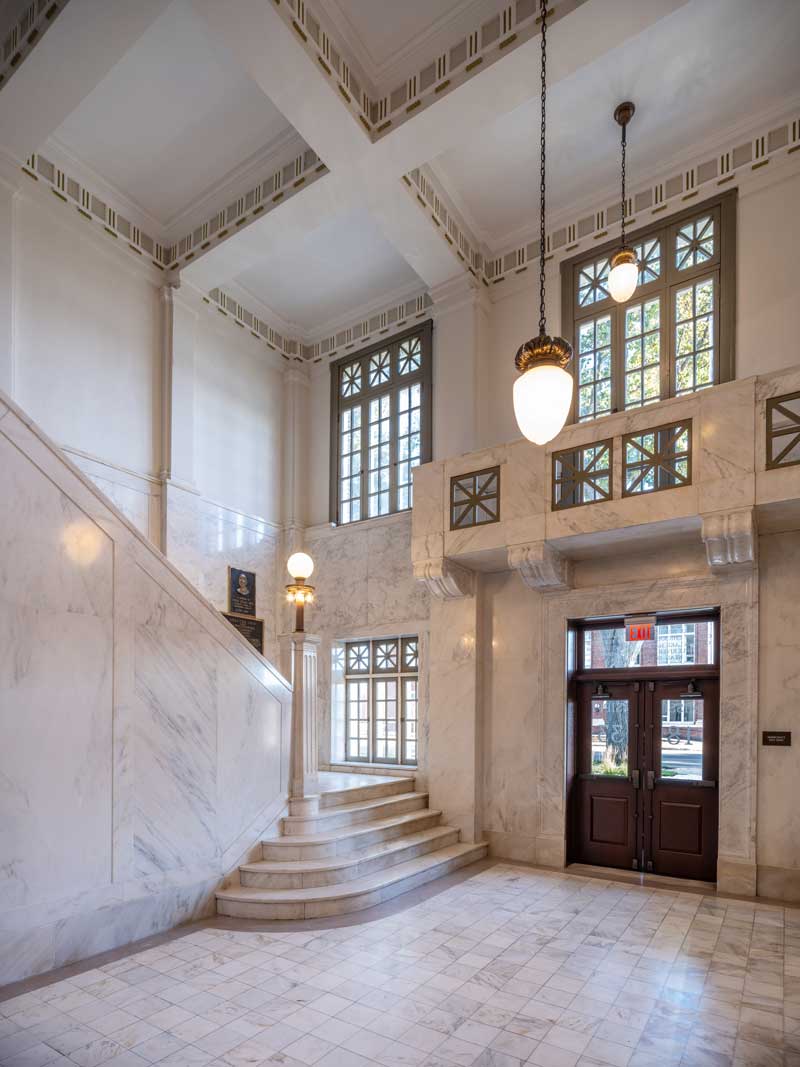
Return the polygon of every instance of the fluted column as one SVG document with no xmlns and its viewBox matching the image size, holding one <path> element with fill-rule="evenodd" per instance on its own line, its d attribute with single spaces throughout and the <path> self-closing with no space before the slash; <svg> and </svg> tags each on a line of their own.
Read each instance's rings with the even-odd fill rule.
<svg viewBox="0 0 800 1067">
<path fill-rule="evenodd" d="M 318 651 L 321 639 L 315 635 L 297 632 L 280 636 L 282 672 L 291 680 L 293 686 L 289 796 L 291 814 L 305 814 L 316 810 L 318 803 L 318 715 L 319 711 L 318 682 Z"/>
</svg>

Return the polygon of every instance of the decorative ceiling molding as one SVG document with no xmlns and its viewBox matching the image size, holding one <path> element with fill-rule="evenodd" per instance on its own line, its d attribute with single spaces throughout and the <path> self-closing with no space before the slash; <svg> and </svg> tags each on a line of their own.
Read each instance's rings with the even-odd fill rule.
<svg viewBox="0 0 800 1067">
<path fill-rule="evenodd" d="M 503 5 L 501 10 L 466 33 L 416 73 L 387 91 L 370 84 L 366 74 L 344 59 L 345 47 L 323 28 L 320 17 L 306 0 L 273 0 L 281 17 L 294 30 L 306 51 L 336 86 L 349 109 L 374 141 L 401 125 L 414 115 L 527 41 L 538 33 L 537 0 L 519 0 Z M 556 0 L 550 13 L 551 26 L 580 6 L 587 0 Z"/>
<path fill-rule="evenodd" d="M 6 84 L 58 15 L 66 6 L 69 0 L 33 0 L 26 7 L 11 29 L 2 36 L 2 55 L 0 55 L 0 89 Z"/>
<path fill-rule="evenodd" d="M 177 242 L 169 245 L 147 233 L 109 205 L 105 200 L 39 153 L 31 155 L 21 170 L 32 179 L 45 181 L 62 202 L 73 205 L 83 217 L 102 226 L 109 236 L 124 240 L 132 252 L 149 257 L 154 266 L 161 270 L 179 269 L 210 248 L 222 243 L 225 239 L 307 186 L 327 172 L 327 168 L 312 149 L 306 146 L 300 154 L 274 171 L 256 186 L 234 200 Z"/>
<path fill-rule="evenodd" d="M 331 334 L 327 334 L 316 339 L 288 337 L 251 312 L 232 296 L 217 288 L 202 298 L 240 327 L 248 329 L 252 336 L 262 341 L 272 350 L 278 352 L 287 360 L 316 363 L 333 358 L 340 353 L 353 351 L 377 339 L 381 336 L 399 329 L 413 321 L 428 316 L 434 304 L 429 292 L 424 292 L 359 319 Z"/>
<path fill-rule="evenodd" d="M 767 126 L 748 139 L 732 144 L 718 153 L 635 192 L 627 199 L 626 226 L 636 225 L 638 215 L 646 213 L 649 217 L 676 210 L 703 194 L 709 195 L 741 176 L 768 166 L 772 160 L 800 153 L 800 115 Z M 493 286 L 514 275 L 522 273 L 539 260 L 539 239 L 498 254 L 486 250 L 447 206 L 445 195 L 428 168 L 417 168 L 403 178 L 415 196 L 421 210 L 426 212 L 453 249 L 464 269 L 488 286 Z M 621 206 L 618 200 L 612 204 L 587 213 L 570 223 L 560 225 L 545 236 L 545 257 L 562 257 L 591 248 L 594 242 L 612 236 L 621 219 Z"/>
</svg>

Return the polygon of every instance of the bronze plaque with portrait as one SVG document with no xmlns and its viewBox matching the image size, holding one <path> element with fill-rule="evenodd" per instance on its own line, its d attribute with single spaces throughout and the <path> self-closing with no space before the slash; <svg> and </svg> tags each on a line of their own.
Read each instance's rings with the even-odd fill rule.
<svg viewBox="0 0 800 1067">
<path fill-rule="evenodd" d="M 264 623 L 263 619 L 229 613 L 221 613 L 234 627 L 257 651 L 263 655 L 264 649 Z"/>
<path fill-rule="evenodd" d="M 254 617 L 256 613 L 256 578 L 255 573 L 228 566 L 228 611 L 235 614 Z"/>
</svg>

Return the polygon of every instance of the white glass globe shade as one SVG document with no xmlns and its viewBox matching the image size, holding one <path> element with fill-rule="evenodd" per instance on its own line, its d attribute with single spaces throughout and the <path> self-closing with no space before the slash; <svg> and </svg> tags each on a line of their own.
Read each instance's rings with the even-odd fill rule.
<svg viewBox="0 0 800 1067">
<path fill-rule="evenodd" d="M 608 277 L 608 288 L 613 299 L 620 303 L 627 301 L 633 294 L 636 288 L 638 280 L 638 264 L 634 262 L 624 262 L 612 267 Z"/>
<path fill-rule="evenodd" d="M 529 369 L 516 379 L 513 389 L 513 400 L 515 415 L 522 434 L 530 441 L 542 445 L 553 439 L 563 427 L 567 418 L 572 398 L 573 378 L 567 371 L 553 364 L 543 364 Z"/>
<path fill-rule="evenodd" d="M 314 571 L 314 563 L 311 557 L 307 554 L 303 552 L 298 552 L 291 555 L 287 563 L 287 570 L 294 580 L 306 581 Z"/>
</svg>

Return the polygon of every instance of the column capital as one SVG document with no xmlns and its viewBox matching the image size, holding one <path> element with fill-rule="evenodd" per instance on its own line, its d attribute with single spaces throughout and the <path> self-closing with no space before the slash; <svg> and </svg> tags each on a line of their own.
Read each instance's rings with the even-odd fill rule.
<svg viewBox="0 0 800 1067">
<path fill-rule="evenodd" d="M 424 583 L 431 595 L 441 600 L 451 600 L 474 596 L 476 591 L 476 573 L 443 557 L 443 558 L 413 561 L 414 578 Z"/>
<path fill-rule="evenodd" d="M 538 541 L 508 547 L 508 563 L 510 568 L 519 572 L 523 581 L 528 587 L 542 592 L 549 591 L 562 591 L 572 588 L 572 566 L 570 561 L 545 541 Z"/>
<path fill-rule="evenodd" d="M 744 508 L 729 511 L 717 512 L 702 516 L 701 536 L 705 546 L 708 564 L 712 573 L 725 574 L 752 569 L 757 559 L 757 528 L 754 508 Z"/>
</svg>

